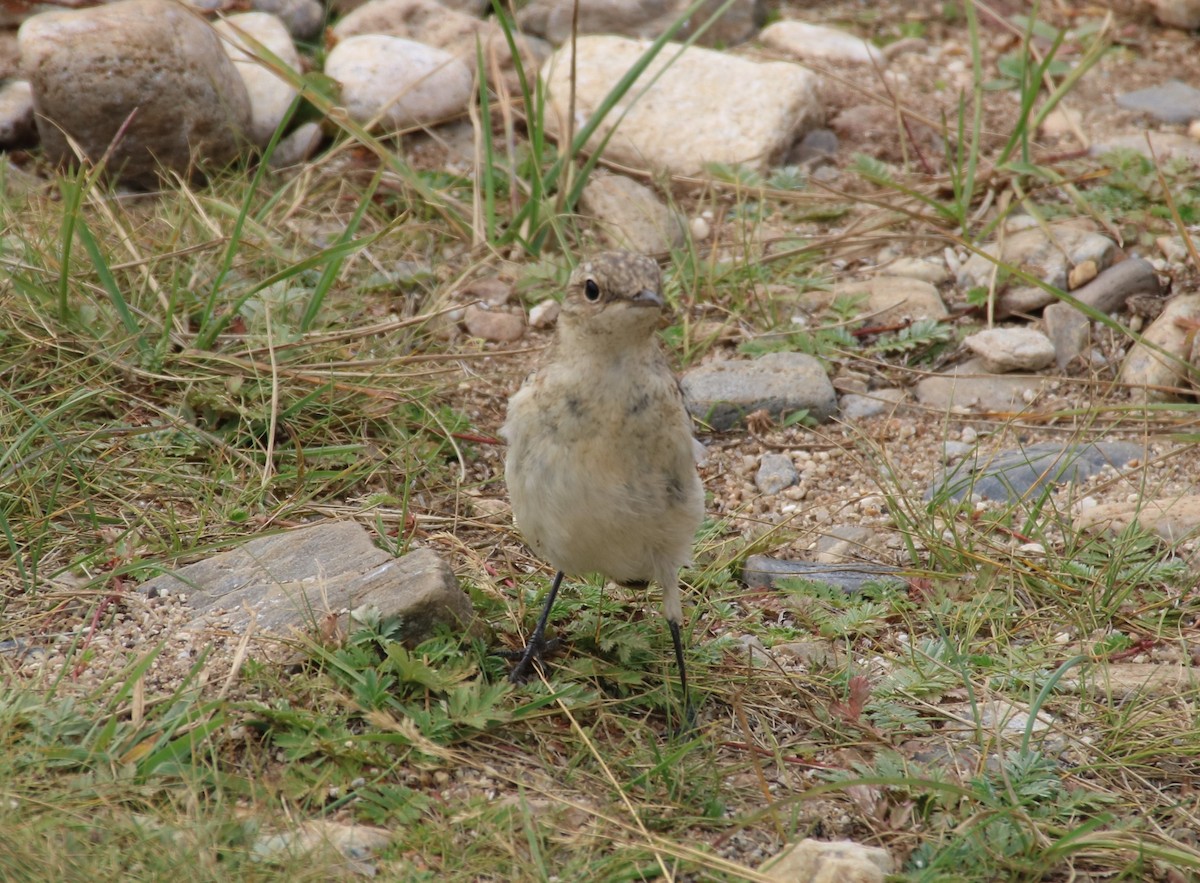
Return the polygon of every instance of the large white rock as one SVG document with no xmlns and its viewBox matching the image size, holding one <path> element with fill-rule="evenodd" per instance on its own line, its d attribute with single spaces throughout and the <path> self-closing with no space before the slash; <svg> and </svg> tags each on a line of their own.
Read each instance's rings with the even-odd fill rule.
<svg viewBox="0 0 1200 883">
<path fill-rule="evenodd" d="M 238 155 L 251 117 L 245 86 L 212 27 L 180 5 L 166 0 L 123 0 L 117 3 L 79 10 L 47 12 L 26 20 L 18 34 L 22 71 L 32 86 L 39 134 L 47 156 L 55 162 L 74 158 L 66 135 L 75 140 L 90 160 L 100 160 L 124 125 L 129 121 L 109 160 L 109 169 L 136 186 L 156 186 L 159 167 L 187 175 L 196 159 L 222 165 Z"/>
<path fill-rule="evenodd" d="M 1183 294 L 1168 301 L 1161 313 L 1145 331 L 1143 337 L 1145 342 L 1139 341 L 1132 346 L 1120 369 L 1118 381 L 1130 387 L 1130 398 L 1136 402 L 1180 401 L 1184 394 L 1173 391 L 1187 389 L 1189 348 L 1200 320 L 1200 294 Z"/>
<path fill-rule="evenodd" d="M 251 107 L 251 120 L 248 131 L 251 142 L 264 147 L 282 121 L 298 91 L 255 56 L 253 42 L 259 43 L 294 71 L 301 70 L 301 61 L 291 36 L 283 22 L 274 15 L 262 12 L 249 12 L 233 15 L 216 23 L 215 27 L 224 39 L 223 47 L 234 64 L 246 88 Z"/>
<path fill-rule="evenodd" d="M 767 47 L 789 56 L 808 61 L 885 64 L 886 60 L 881 50 L 853 34 L 838 29 L 790 20 L 774 22 L 762 30 L 759 39 Z"/>
<path fill-rule="evenodd" d="M 605 121 L 588 146 L 594 150 L 610 128 L 618 127 L 604 152 L 608 158 L 632 166 L 695 176 L 711 163 L 742 164 L 762 172 L 783 155 L 801 133 L 816 122 L 820 114 L 815 75 L 788 61 L 760 63 L 706 49 L 667 44 Z M 576 92 L 576 132 L 649 46 L 649 42 L 611 36 L 588 36 L 577 39 Z M 548 127 L 565 134 L 570 90 L 571 52 L 569 45 L 552 56 L 541 70 L 549 91 Z M 647 85 L 665 67 L 665 72 L 651 85 Z"/>
<path fill-rule="evenodd" d="M 396 129 L 433 124 L 463 113 L 472 97 L 472 74 L 465 64 L 446 51 L 398 37 L 368 34 L 350 37 L 338 43 L 326 58 L 325 73 L 342 85 L 342 103 L 352 118 L 362 124 L 379 118 L 387 128 Z"/>
</svg>

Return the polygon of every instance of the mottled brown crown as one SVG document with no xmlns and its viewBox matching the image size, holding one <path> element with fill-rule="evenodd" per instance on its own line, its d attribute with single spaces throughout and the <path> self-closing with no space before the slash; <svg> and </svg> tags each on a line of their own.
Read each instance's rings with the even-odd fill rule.
<svg viewBox="0 0 1200 883">
<path fill-rule="evenodd" d="M 583 298 L 587 282 L 591 279 L 599 288 L 601 301 L 606 302 L 616 299 L 631 299 L 643 291 L 661 292 L 661 274 L 658 264 L 652 259 L 640 254 L 624 251 L 613 251 L 601 253 L 580 263 L 571 274 L 569 296 Z"/>
</svg>

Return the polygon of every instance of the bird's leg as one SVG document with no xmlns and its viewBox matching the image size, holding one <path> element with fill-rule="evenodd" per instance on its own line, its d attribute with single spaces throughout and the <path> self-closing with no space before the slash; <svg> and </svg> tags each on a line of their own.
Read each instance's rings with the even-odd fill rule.
<svg viewBox="0 0 1200 883">
<path fill-rule="evenodd" d="M 513 683 L 523 683 L 528 676 L 530 668 L 535 660 L 539 662 L 548 647 L 544 634 L 548 619 L 564 576 L 563 570 L 556 573 L 551 585 L 549 593 L 538 621 L 519 660 L 510 673 L 509 681 Z"/>
<path fill-rule="evenodd" d="M 695 710 L 690 700 L 682 644 L 680 623 L 673 619 L 668 619 L 668 625 L 671 633 L 676 661 L 679 671 L 683 701 L 684 720 L 678 731 L 682 733 L 689 731 L 695 726 Z"/>
<path fill-rule="evenodd" d="M 666 578 L 661 580 L 663 588 L 664 611 L 671 634 L 676 662 L 679 670 L 683 702 L 683 721 L 678 732 L 686 732 L 695 726 L 695 710 L 690 701 L 683 650 L 681 633 L 682 613 L 682 606 L 677 573 L 673 572 Z"/>
</svg>

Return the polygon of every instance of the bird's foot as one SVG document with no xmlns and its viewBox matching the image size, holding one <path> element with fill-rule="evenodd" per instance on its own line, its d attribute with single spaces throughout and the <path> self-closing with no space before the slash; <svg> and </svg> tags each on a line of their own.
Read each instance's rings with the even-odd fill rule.
<svg viewBox="0 0 1200 883">
<path fill-rule="evenodd" d="M 540 666 L 546 656 L 555 653 L 561 644 L 561 639 L 555 638 L 548 640 L 541 636 L 534 634 L 523 651 L 499 651 L 495 654 L 510 660 L 515 660 L 516 664 L 509 674 L 509 682 L 516 684 L 524 683 L 529 679 L 535 662 Z"/>
</svg>

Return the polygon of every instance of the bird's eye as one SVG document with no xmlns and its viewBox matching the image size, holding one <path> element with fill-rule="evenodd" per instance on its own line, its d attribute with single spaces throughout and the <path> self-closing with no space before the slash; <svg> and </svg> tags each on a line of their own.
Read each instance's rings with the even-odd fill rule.
<svg viewBox="0 0 1200 883">
<path fill-rule="evenodd" d="M 584 286 L 584 292 L 586 300 L 590 302 L 597 302 L 600 298 L 600 288 L 595 280 L 588 278 Z"/>
</svg>

